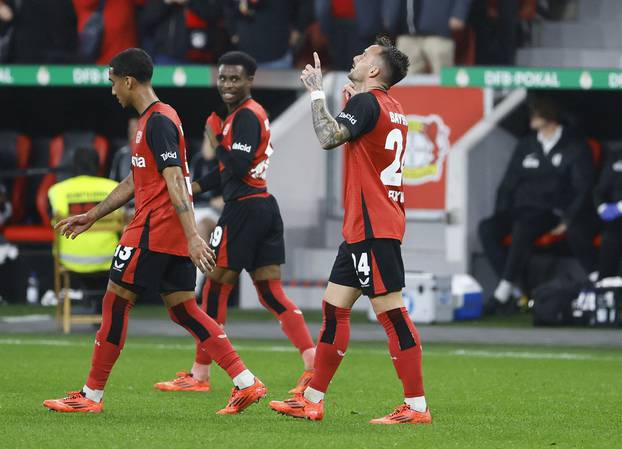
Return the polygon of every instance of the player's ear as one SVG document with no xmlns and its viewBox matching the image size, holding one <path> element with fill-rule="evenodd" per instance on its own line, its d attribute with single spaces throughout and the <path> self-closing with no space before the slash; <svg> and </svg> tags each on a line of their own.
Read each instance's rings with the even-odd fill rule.
<svg viewBox="0 0 622 449">
<path fill-rule="evenodd" d="M 379 67 L 375 65 L 371 65 L 369 70 L 368 73 L 369 77 L 372 78 L 378 77 L 380 73 L 380 69 Z"/>
</svg>

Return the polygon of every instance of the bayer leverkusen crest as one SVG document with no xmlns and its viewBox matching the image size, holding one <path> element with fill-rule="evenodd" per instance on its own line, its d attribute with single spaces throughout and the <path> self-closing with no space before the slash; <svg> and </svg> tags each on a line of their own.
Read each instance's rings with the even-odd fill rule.
<svg viewBox="0 0 622 449">
<path fill-rule="evenodd" d="M 419 185 L 431 182 L 435 182 L 441 179 L 444 162 L 448 154 L 450 147 L 449 137 L 450 129 L 439 115 L 432 114 L 424 116 L 416 115 L 408 115 L 408 133 L 403 171 L 403 183 L 407 185 Z"/>
</svg>

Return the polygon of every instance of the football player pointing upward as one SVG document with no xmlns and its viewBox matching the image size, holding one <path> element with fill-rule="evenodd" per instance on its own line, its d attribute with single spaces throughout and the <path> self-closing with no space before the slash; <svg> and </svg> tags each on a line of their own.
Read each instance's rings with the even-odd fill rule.
<svg viewBox="0 0 622 449">
<path fill-rule="evenodd" d="M 402 168 L 408 125 L 400 104 L 387 93 L 389 89 L 407 74 L 408 59 L 384 37 L 355 58 L 349 77 L 351 82 L 344 89 L 348 101 L 345 108 L 335 119 L 327 112 L 319 58 L 314 54 L 315 66 L 307 65 L 300 78 L 311 94 L 314 129 L 322 147 L 329 150 L 345 143 L 345 213 L 343 227 L 344 241 L 339 248 L 323 301 L 323 324 L 318 338 L 313 377 L 304 392 L 284 401 L 271 401 L 270 406 L 276 411 L 290 416 L 321 420 L 324 413 L 324 395 L 347 349 L 350 328 L 349 319 L 352 306 L 362 294 L 369 297 L 379 321 L 387 333 L 391 358 L 404 389 L 404 403 L 387 416 L 372 420 L 372 424 L 431 424 L 431 417 L 424 397 L 419 336 L 404 307 L 401 291 L 404 286 L 404 270 L 400 248 L 405 229 L 405 217 L 403 205 Z"/>
</svg>

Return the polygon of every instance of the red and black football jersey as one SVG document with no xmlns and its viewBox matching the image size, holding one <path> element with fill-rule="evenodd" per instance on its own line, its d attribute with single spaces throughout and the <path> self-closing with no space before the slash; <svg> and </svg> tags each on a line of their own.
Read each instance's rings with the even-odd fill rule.
<svg viewBox="0 0 622 449">
<path fill-rule="evenodd" d="M 155 102 L 147 108 L 139 118 L 131 161 L 135 193 L 135 215 L 124 231 L 120 244 L 124 246 L 145 248 L 152 251 L 188 257 L 187 239 L 170 198 L 165 180 L 161 173 L 166 167 L 173 166 L 181 167 L 188 189 L 190 204 L 192 199 L 184 136 L 181 122 L 175 110 L 170 106 L 161 102 Z"/>
<path fill-rule="evenodd" d="M 343 235 L 347 243 L 354 243 L 373 238 L 388 238 L 402 240 L 405 230 L 404 193 L 402 183 L 402 171 L 408 126 L 401 105 L 386 92 L 378 89 L 352 96 L 344 109 L 336 118 L 337 122 L 344 125 L 350 132 L 351 138 L 345 145 L 345 182 Z"/>
<path fill-rule="evenodd" d="M 266 175 L 269 164 L 269 158 L 273 152 L 270 140 L 270 128 L 267 114 L 263 107 L 251 98 L 243 103 L 224 120 L 222 131 L 222 141 L 216 151 L 219 160 L 220 180 L 224 200 L 229 201 L 242 197 L 267 191 Z"/>
</svg>

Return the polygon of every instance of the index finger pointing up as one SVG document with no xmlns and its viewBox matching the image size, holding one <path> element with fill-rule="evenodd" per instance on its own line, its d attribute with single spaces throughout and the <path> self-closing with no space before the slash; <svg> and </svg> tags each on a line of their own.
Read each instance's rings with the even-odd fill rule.
<svg viewBox="0 0 622 449">
<path fill-rule="evenodd" d="M 321 68 L 320 60 L 317 52 L 315 52 L 313 53 L 315 65 L 316 70 Z"/>
</svg>

